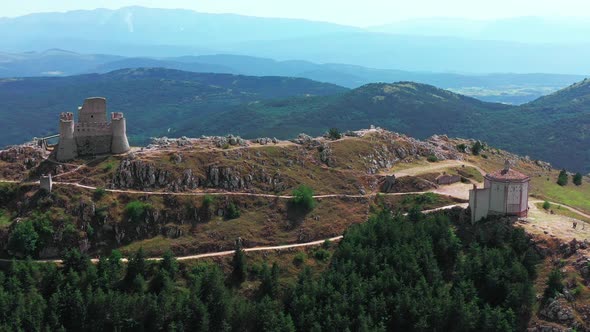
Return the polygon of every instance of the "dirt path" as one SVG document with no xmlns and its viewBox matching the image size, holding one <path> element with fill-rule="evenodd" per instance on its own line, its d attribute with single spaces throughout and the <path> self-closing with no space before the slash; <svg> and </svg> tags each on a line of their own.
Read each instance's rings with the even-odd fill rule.
<svg viewBox="0 0 590 332">
<path fill-rule="evenodd" d="M 305 243 L 299 243 L 282 245 L 246 248 L 242 249 L 246 252 L 269 251 L 274 251 L 289 249 L 321 245 L 327 241 L 336 242 L 343 239 L 343 235 L 328 238 Z M 191 255 L 176 257 L 177 260 L 181 261 L 201 259 L 206 258 L 227 256 L 235 253 L 235 250 L 228 250 L 226 251 L 214 252 Z M 441 207 L 434 209 L 421 211 L 426 214 L 449 209 L 456 207 L 463 207 L 467 204 L 457 204 L 455 205 L 450 205 Z M 51 260 L 34 260 L 35 262 L 42 263 L 54 263 L 59 264 L 63 263 L 63 260 L 57 259 Z M 162 257 L 150 257 L 145 260 L 158 261 L 162 260 Z M 0 262 L 11 262 L 11 259 L 0 259 Z M 100 260 L 95 258 L 90 261 L 96 264 Z M 122 258 L 122 262 L 128 262 L 128 258 Z"/>
<path fill-rule="evenodd" d="M 572 207 L 565 205 L 561 203 L 552 202 L 548 202 L 553 205 L 557 205 L 567 209 L 571 211 L 589 219 L 590 219 L 590 215 L 583 212 Z M 545 201 L 537 200 L 529 200 L 529 202 L 539 203 L 543 203 Z"/>
<path fill-rule="evenodd" d="M 388 175 L 392 174 L 397 177 L 408 176 L 414 176 L 432 172 L 439 171 L 452 167 L 460 167 L 464 165 L 477 169 L 483 176 L 487 173 L 479 167 L 469 162 L 460 160 L 444 160 L 438 162 L 420 166 L 413 167 L 397 171 L 391 172 L 384 172 L 381 174 Z"/>
<path fill-rule="evenodd" d="M 289 195 L 281 195 L 241 192 L 216 191 L 214 192 L 177 192 L 155 191 L 123 190 L 124 189 L 103 189 L 107 192 L 116 193 L 122 193 L 144 195 L 179 196 L 203 196 L 207 195 L 216 196 L 245 196 L 256 197 L 273 198 L 290 199 L 295 196 Z M 379 193 L 357 194 L 326 194 L 314 195 L 313 197 L 317 199 L 328 198 L 369 198 L 378 195 L 391 196 L 414 195 L 423 194 L 429 192 L 436 192 L 436 190 L 430 190 L 432 191 L 411 192 L 389 193 Z M 83 185 L 78 183 L 68 182 L 54 181 L 53 185 L 71 186 L 89 190 L 95 190 L 99 188 L 93 186 Z M 0 180 L 0 183 L 19 183 L 23 185 L 32 185 L 39 184 L 39 181 L 24 182 L 12 180 Z M 446 192 L 439 190 L 441 194 L 450 195 Z M 458 196 L 454 198 L 462 198 Z"/>
<path fill-rule="evenodd" d="M 519 221 L 519 224 L 529 233 L 553 237 L 568 241 L 575 239 L 583 241 L 590 238 L 590 224 L 580 220 L 567 216 L 547 213 L 546 211 L 537 207 L 537 204 L 545 201 L 533 199 L 529 199 L 529 210 L 528 217 Z M 551 202 L 551 204 L 559 205 L 584 217 L 588 217 L 588 215 L 570 207 L 560 204 Z M 575 221 L 578 227 L 573 227 Z"/>
</svg>

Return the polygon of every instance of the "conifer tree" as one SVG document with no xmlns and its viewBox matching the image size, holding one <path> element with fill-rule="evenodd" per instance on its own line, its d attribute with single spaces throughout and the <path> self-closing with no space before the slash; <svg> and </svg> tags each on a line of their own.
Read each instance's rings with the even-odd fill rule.
<svg viewBox="0 0 590 332">
<path fill-rule="evenodd" d="M 557 183 L 558 185 L 562 186 L 566 186 L 568 182 L 568 177 L 567 172 L 564 168 L 563 170 L 561 170 L 558 176 Z"/>
<path fill-rule="evenodd" d="M 582 181 L 583 179 L 582 174 L 578 172 L 573 177 L 573 183 L 577 186 L 578 186 L 582 185 Z"/>
</svg>

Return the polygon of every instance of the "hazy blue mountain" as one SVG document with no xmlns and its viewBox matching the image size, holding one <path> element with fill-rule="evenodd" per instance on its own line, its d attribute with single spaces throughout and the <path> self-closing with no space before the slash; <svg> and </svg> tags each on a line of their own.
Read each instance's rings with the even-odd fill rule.
<svg viewBox="0 0 590 332">
<path fill-rule="evenodd" d="M 212 73 L 223 73 L 244 74 L 229 67 L 221 65 L 195 62 L 186 62 L 174 61 L 163 59 L 141 58 L 127 58 L 102 64 L 93 68 L 87 68 L 86 72 L 91 72 L 104 73 L 116 70 L 130 68 L 159 68 L 174 69 L 193 72 Z"/>
<path fill-rule="evenodd" d="M 128 68 L 157 67 L 197 72 L 228 73 L 255 76 L 274 76 L 301 77 L 323 82 L 331 83 L 350 88 L 356 88 L 369 83 L 380 82 L 410 81 L 428 84 L 447 89 L 487 101 L 520 104 L 530 101 L 584 79 L 584 76 L 576 75 L 546 74 L 504 74 L 464 75 L 448 73 L 422 72 L 369 68 L 355 65 L 337 64 L 319 64 L 307 61 L 290 60 L 280 61 L 264 58 L 226 54 L 195 56 L 187 56 L 171 58 L 128 58 L 106 55 L 89 55 L 60 50 L 50 50 L 38 53 L 33 52 L 23 53 L 0 53 L 0 77 L 53 76 L 61 76 L 90 73 L 105 73 L 115 70 Z"/>
<path fill-rule="evenodd" d="M 425 18 L 406 20 L 384 25 L 371 27 L 367 30 L 378 32 L 427 36 L 447 36 L 483 40 L 496 40 L 531 43 L 588 43 L 588 37 L 590 33 L 590 19 L 586 18 L 532 17 L 516 17 L 511 18 L 492 20 L 474 20 L 459 18 Z"/>
<path fill-rule="evenodd" d="M 327 23 L 299 20 L 198 13 L 194 11 L 129 7 L 116 10 L 102 9 L 61 13 L 47 13 L 0 19 L 0 49 L 13 52 L 38 51 L 53 48 L 69 49 L 80 53 L 113 54 L 135 57 L 177 57 L 189 55 L 224 54 L 246 55 L 281 60 L 300 60 L 318 63 L 342 63 L 367 67 L 413 71 L 472 73 L 488 73 L 493 72 L 586 74 L 590 64 L 590 44 L 584 39 L 590 26 L 586 21 L 573 20 L 552 22 L 534 18 L 522 18 L 489 22 L 480 28 L 481 22 L 444 20 L 440 22 L 411 22 L 399 28 L 383 28 L 387 33 Z M 321 77 L 331 73 L 324 68 L 316 74 Z M 536 43 L 543 38 L 551 39 L 551 43 Z M 570 38 L 558 38 L 571 30 Z M 470 32 L 474 36 L 459 33 L 463 30 Z M 522 30 L 514 30 L 515 26 L 522 26 Z M 348 74 L 338 72 L 344 79 Z M 295 67 L 304 63 L 291 63 Z M 446 36 L 430 36 L 439 33 Z"/>
<path fill-rule="evenodd" d="M 38 76 L 60 76 L 78 74 L 84 72 L 88 72 L 88 69 L 106 63 L 123 59 L 123 57 L 112 55 L 90 54 L 81 54 L 69 51 L 57 49 L 50 49 L 42 52 L 12 53 L 0 52 L 0 77 L 15 77 Z"/>
<path fill-rule="evenodd" d="M 252 17 L 228 14 L 208 14 L 182 9 L 156 9 L 140 7 L 128 7 L 117 10 L 100 9 L 71 11 L 64 13 L 41 13 L 12 18 L 0 19 L 0 38 L 4 47 L 12 45 L 22 45 L 23 41 L 38 42 L 57 41 L 80 41 L 118 43 L 127 43 L 141 45 L 160 45 L 193 46 L 240 42 L 254 40 L 272 40 L 286 38 L 292 38 L 346 31 L 355 31 L 359 29 L 334 24 L 301 20 Z"/>
<path fill-rule="evenodd" d="M 268 57 L 280 60 L 298 59 L 323 63 L 344 63 L 368 67 L 417 71 L 472 73 L 506 72 L 523 73 L 535 73 L 540 72 L 578 74 L 586 74 L 590 65 L 590 43 L 570 44 L 529 44 L 505 41 L 475 40 L 447 37 L 413 36 L 382 33 L 354 32 L 263 42 L 254 41 L 225 46 L 224 51 L 230 53 Z"/>
</svg>

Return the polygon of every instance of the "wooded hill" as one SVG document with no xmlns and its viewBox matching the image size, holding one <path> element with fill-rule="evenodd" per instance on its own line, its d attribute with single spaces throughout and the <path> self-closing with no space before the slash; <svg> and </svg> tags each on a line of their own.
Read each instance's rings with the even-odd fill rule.
<svg viewBox="0 0 590 332">
<path fill-rule="evenodd" d="M 249 138 L 264 136 L 288 138 L 303 132 L 318 136 L 334 126 L 342 130 L 366 128 L 371 124 L 420 138 L 438 134 L 484 140 L 490 144 L 519 154 L 549 161 L 555 165 L 577 171 L 590 172 L 590 116 L 590 81 L 586 80 L 550 95 L 519 107 L 484 102 L 427 85 L 409 82 L 369 84 L 352 90 L 337 86 L 303 79 L 279 77 L 254 77 L 223 74 L 203 74 L 164 69 L 126 69 L 100 75 L 96 74 L 56 78 L 28 78 L 0 80 L 0 114 L 5 125 L 0 138 L 6 144 L 20 143 L 33 137 L 56 132 L 58 112 L 71 111 L 87 97 L 96 95 L 108 97 L 110 111 L 124 111 L 128 121 L 128 131 L 132 144 L 145 145 L 151 136 L 188 136 L 236 134 Z"/>
</svg>

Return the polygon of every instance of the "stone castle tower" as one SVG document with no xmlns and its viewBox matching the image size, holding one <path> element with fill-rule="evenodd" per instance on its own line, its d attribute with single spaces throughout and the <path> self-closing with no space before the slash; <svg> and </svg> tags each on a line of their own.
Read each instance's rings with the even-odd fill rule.
<svg viewBox="0 0 590 332">
<path fill-rule="evenodd" d="M 57 161 L 65 161 L 74 159 L 79 156 L 85 156 L 105 154 L 117 154 L 126 152 L 130 149 L 126 133 L 126 121 L 122 113 L 116 112 L 111 114 L 111 122 L 107 122 L 106 102 L 106 98 L 96 97 L 86 99 L 82 107 L 79 107 L 78 122 L 74 124 L 74 118 L 73 113 L 69 112 L 60 113 L 60 132 L 56 155 Z"/>
</svg>

